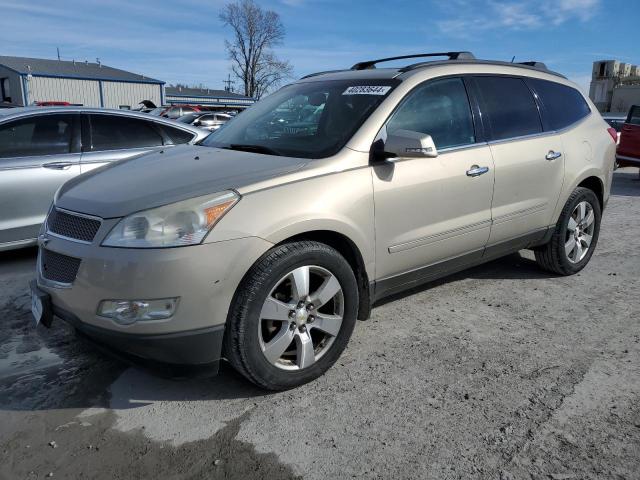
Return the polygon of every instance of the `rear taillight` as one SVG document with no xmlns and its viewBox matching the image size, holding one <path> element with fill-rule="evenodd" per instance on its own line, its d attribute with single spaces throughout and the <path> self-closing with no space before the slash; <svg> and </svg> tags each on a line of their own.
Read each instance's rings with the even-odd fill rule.
<svg viewBox="0 0 640 480">
<path fill-rule="evenodd" d="M 610 134 L 615 144 L 616 142 L 617 144 L 617 132 L 614 128 L 610 127 L 611 128 L 607 128 L 608 133 Z"/>
</svg>

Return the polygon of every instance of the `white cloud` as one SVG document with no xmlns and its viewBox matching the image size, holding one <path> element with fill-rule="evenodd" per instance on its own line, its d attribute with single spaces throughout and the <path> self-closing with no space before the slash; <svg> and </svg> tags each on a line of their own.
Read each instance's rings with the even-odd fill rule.
<svg viewBox="0 0 640 480">
<path fill-rule="evenodd" d="M 588 21 L 595 15 L 599 6 L 600 0 L 557 0 L 550 5 L 551 10 L 550 14 L 555 15 L 555 24 L 561 24 L 573 18 L 577 18 L 581 21 Z"/>
<path fill-rule="evenodd" d="M 298 7 L 304 4 L 306 0 L 281 0 L 281 3 L 288 6 L 293 7 Z"/>
<path fill-rule="evenodd" d="M 558 26 L 573 20 L 584 22 L 591 20 L 599 9 L 601 0 L 489 0 L 483 3 L 466 0 L 454 0 L 451 7 L 447 11 L 450 17 L 437 23 L 441 31 L 452 36 L 466 37 L 479 32 L 498 29 L 519 30 L 532 30 L 541 28 L 551 25 Z"/>
</svg>

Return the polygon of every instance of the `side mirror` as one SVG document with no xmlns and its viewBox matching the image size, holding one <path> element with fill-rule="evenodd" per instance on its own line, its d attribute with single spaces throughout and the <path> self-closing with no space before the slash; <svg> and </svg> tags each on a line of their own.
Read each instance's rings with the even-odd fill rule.
<svg viewBox="0 0 640 480">
<path fill-rule="evenodd" d="M 384 149 L 385 157 L 390 161 L 403 158 L 434 158 L 438 156 L 437 149 L 431 136 L 423 133 L 407 130 L 397 130 L 388 135 L 384 145 Z"/>
</svg>

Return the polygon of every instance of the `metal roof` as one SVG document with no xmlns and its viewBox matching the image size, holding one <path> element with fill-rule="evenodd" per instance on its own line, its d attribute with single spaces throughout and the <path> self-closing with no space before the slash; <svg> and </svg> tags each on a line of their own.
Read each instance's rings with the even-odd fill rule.
<svg viewBox="0 0 640 480">
<path fill-rule="evenodd" d="M 142 83 L 152 83 L 163 84 L 166 82 L 141 75 L 107 66 L 103 64 L 87 62 L 57 60 L 20 57 L 0 56 L 0 65 L 23 75 L 47 76 L 52 77 L 86 79 L 111 81 L 120 81 Z"/>
<path fill-rule="evenodd" d="M 201 97 L 226 98 L 235 98 L 253 100 L 253 98 L 232 92 L 221 90 L 202 88 L 177 87 L 171 86 L 165 86 L 165 92 L 166 96 L 178 96 Z"/>
</svg>

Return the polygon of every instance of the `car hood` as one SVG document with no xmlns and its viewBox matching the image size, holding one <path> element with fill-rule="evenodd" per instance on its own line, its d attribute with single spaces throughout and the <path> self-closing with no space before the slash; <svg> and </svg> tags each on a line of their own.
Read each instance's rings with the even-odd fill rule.
<svg viewBox="0 0 640 480">
<path fill-rule="evenodd" d="M 189 145 L 184 145 L 113 163 L 76 177 L 65 184 L 58 193 L 55 202 L 57 207 L 105 218 L 122 217 L 135 212 L 198 196 L 242 187 L 301 169 L 308 161 L 303 159 L 260 154 Z"/>
</svg>

